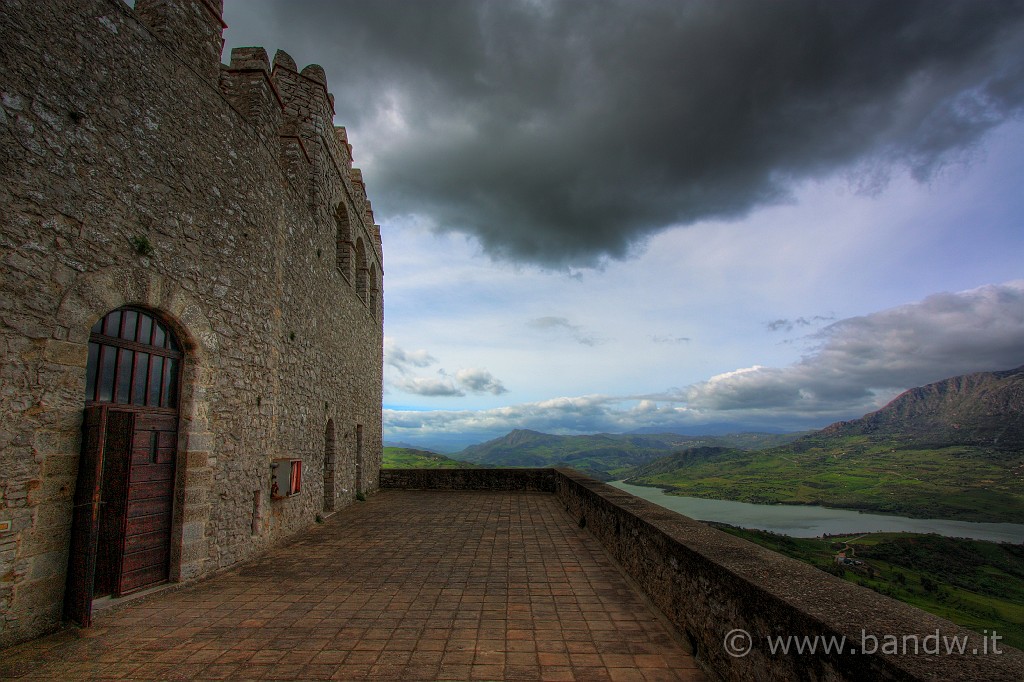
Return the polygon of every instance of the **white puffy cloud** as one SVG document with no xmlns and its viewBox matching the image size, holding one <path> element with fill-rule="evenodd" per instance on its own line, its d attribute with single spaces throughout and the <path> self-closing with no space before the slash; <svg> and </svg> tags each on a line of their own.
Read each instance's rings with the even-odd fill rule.
<svg viewBox="0 0 1024 682">
<path fill-rule="evenodd" d="M 558 434 L 573 433 L 622 432 L 661 424 L 667 428 L 686 423 L 689 411 L 684 406 L 660 405 L 654 401 L 598 395 L 561 397 L 540 401 L 483 410 L 448 411 L 444 410 L 418 411 L 384 410 L 385 431 L 390 438 L 401 440 L 415 437 L 460 434 L 478 434 L 480 439 L 494 437 L 515 429 L 529 429 Z"/>
<path fill-rule="evenodd" d="M 455 386 L 451 379 L 443 376 L 437 377 L 421 377 L 411 376 L 392 383 L 393 387 L 408 393 L 423 396 L 448 397 L 461 397 L 466 394 Z"/>
<path fill-rule="evenodd" d="M 955 293 L 939 293 L 916 303 L 836 322 L 815 335 L 819 344 L 815 351 L 795 364 L 785 368 L 756 367 L 724 373 L 692 386 L 677 398 L 695 409 L 707 411 L 790 411 L 803 414 L 837 414 L 876 407 L 876 395 L 889 397 L 896 392 L 949 377 L 973 372 L 1007 369 L 1024 364 L 1024 280 Z"/>
<path fill-rule="evenodd" d="M 407 351 L 399 347 L 393 339 L 385 338 L 384 347 L 384 353 L 385 363 L 404 374 L 410 371 L 410 367 L 423 368 L 434 364 L 438 361 L 425 350 Z"/>
<path fill-rule="evenodd" d="M 438 369 L 435 376 L 423 376 L 415 374 L 414 368 L 425 368 L 438 363 L 437 359 L 425 350 L 405 351 L 393 339 L 387 338 L 385 342 L 385 364 L 397 372 L 397 377 L 388 376 L 386 382 L 392 389 L 414 395 L 430 397 L 464 397 L 467 393 L 500 395 L 507 392 L 501 380 L 485 369 L 479 368 L 460 368 L 452 375 L 444 369 Z"/>
<path fill-rule="evenodd" d="M 385 409 L 385 431 L 393 438 L 447 434 L 479 434 L 480 439 L 493 437 L 519 427 L 554 433 L 624 432 L 652 428 L 699 430 L 701 424 L 733 424 L 738 428 L 818 428 L 834 420 L 854 418 L 877 408 L 903 390 L 960 374 L 1007 369 L 1024 364 L 1024 280 L 954 293 L 940 293 L 918 302 L 863 316 L 840 320 L 814 335 L 818 347 L 799 362 L 784 368 L 753 366 L 718 374 L 703 382 L 657 394 L 630 396 L 592 395 L 556 398 L 485 410 L 405 412 Z"/>
<path fill-rule="evenodd" d="M 489 393 L 495 395 L 499 395 L 508 392 L 500 380 L 495 377 L 488 371 L 484 369 L 475 368 L 459 369 L 455 375 L 455 379 L 463 388 L 472 393 Z"/>
</svg>

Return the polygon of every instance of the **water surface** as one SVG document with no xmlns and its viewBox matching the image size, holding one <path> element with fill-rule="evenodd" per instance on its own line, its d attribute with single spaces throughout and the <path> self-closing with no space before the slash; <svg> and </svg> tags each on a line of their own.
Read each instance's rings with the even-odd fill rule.
<svg viewBox="0 0 1024 682">
<path fill-rule="evenodd" d="M 769 505 L 671 495 L 658 488 L 634 485 L 618 481 L 610 485 L 694 519 L 719 522 L 746 528 L 760 529 L 795 537 L 817 537 L 827 534 L 831 535 L 873 532 L 901 532 L 934 533 L 950 537 L 958 537 L 999 542 L 1024 543 L 1024 524 L 972 522 L 940 519 L 921 519 L 807 505 Z"/>
</svg>

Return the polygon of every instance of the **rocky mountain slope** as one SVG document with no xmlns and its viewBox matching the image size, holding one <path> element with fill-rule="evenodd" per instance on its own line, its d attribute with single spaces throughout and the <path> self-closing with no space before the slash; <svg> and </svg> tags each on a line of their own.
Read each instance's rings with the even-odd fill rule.
<svg viewBox="0 0 1024 682">
<path fill-rule="evenodd" d="M 905 439 L 921 445 L 971 445 L 997 448 L 1001 450 L 1018 450 L 1024 447 L 1024 366 L 1012 370 L 977 373 L 954 377 L 906 391 L 883 408 L 859 419 L 833 424 L 811 438 L 820 442 L 822 438 L 864 435 Z"/>
</svg>

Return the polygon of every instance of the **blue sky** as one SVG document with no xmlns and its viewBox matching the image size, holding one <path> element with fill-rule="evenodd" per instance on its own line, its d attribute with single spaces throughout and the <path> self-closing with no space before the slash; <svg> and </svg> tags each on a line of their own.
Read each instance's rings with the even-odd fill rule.
<svg viewBox="0 0 1024 682">
<path fill-rule="evenodd" d="M 516 2 L 324 3 L 226 0 L 227 47 L 257 44 L 324 66 L 375 209 L 385 246 L 385 439 L 452 449 L 524 427 L 563 434 L 642 429 L 813 429 L 876 409 L 904 389 L 965 372 L 1007 369 L 1024 364 L 1024 54 L 1024 11 L 1019 3 L 877 4 L 785 3 L 596 3 Z"/>
</svg>

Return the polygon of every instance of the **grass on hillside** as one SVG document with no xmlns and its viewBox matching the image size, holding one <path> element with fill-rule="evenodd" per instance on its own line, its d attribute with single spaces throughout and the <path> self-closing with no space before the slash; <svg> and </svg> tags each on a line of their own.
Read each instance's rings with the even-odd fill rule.
<svg viewBox="0 0 1024 682">
<path fill-rule="evenodd" d="M 1002 643 L 1024 650 L 1024 546 L 908 533 L 882 533 L 827 538 L 793 538 L 768 532 L 713 524 L 728 532 L 809 564 L 880 593 L 910 604 L 980 633 L 996 631 L 1002 638 Z M 843 549 L 849 557 L 863 561 L 864 565 L 855 569 L 840 567 L 835 561 L 836 554 Z"/>
<path fill-rule="evenodd" d="M 727 455 L 675 465 L 670 461 L 640 470 L 630 483 L 658 486 L 680 495 L 761 503 L 809 504 L 905 515 L 920 518 L 952 518 L 964 520 L 1024 523 L 1024 454 L 993 453 L 977 447 L 957 446 L 935 449 L 916 449 L 889 442 L 873 441 L 865 436 L 849 436 L 837 444 L 807 447 L 798 451 L 790 446 L 759 452 L 729 451 Z"/>
<path fill-rule="evenodd" d="M 603 481 L 619 480 L 627 476 L 638 467 L 686 448 L 703 447 L 733 447 L 739 449 L 761 449 L 791 442 L 801 434 L 742 433 L 719 436 L 689 436 L 669 433 L 625 434 L 555 435 L 519 429 L 504 437 L 469 447 L 457 455 L 466 460 L 490 466 L 511 467 L 569 467 Z"/>
<path fill-rule="evenodd" d="M 382 468 L 477 468 L 477 465 L 452 459 L 440 454 L 424 450 L 396 447 L 384 447 L 383 452 Z"/>
</svg>

